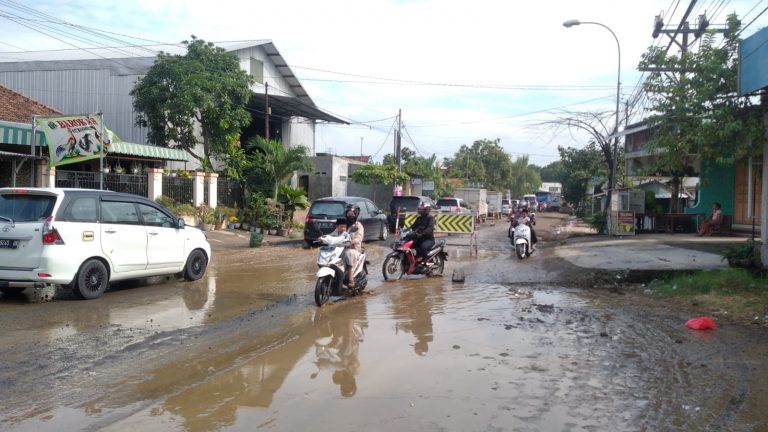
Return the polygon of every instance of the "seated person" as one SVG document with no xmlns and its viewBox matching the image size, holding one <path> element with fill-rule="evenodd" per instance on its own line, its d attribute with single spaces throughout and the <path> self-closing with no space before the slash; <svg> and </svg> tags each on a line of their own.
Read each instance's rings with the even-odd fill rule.
<svg viewBox="0 0 768 432">
<path fill-rule="evenodd" d="M 718 202 L 714 202 L 712 206 L 712 213 L 710 217 L 704 220 L 699 227 L 698 236 L 711 236 L 716 228 L 720 226 L 723 220 L 723 215 L 721 209 L 721 204 Z"/>
</svg>

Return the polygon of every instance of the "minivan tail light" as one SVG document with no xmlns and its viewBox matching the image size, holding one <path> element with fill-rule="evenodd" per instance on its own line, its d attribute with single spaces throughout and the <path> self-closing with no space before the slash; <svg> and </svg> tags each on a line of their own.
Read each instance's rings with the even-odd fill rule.
<svg viewBox="0 0 768 432">
<path fill-rule="evenodd" d="M 43 245 L 60 245 L 64 244 L 63 240 L 56 229 L 53 225 L 53 217 L 48 217 L 43 225 L 42 240 Z"/>
</svg>

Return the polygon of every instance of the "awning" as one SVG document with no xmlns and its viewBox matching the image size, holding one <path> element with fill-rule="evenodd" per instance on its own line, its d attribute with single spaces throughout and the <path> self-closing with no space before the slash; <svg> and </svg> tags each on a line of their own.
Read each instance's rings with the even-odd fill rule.
<svg viewBox="0 0 768 432">
<path fill-rule="evenodd" d="M 125 142 L 114 142 L 110 145 L 107 156 L 114 154 L 119 155 L 129 155 L 149 158 L 180 161 L 188 161 L 188 155 L 186 151 L 179 149 Z"/>
<path fill-rule="evenodd" d="M 32 135 L 31 124 L 24 124 L 4 121 L 0 121 L 0 144 L 32 145 Z M 44 134 L 40 131 L 36 131 L 37 135 L 37 146 L 46 146 L 47 142 Z"/>
<path fill-rule="evenodd" d="M 287 119 L 291 117 L 301 117 L 313 120 L 318 120 L 331 123 L 348 124 L 348 122 L 325 112 L 312 105 L 297 98 L 269 94 L 268 98 L 271 111 L 271 115 Z M 253 93 L 249 103 L 249 108 L 256 110 L 263 113 L 265 104 L 265 94 Z"/>
</svg>

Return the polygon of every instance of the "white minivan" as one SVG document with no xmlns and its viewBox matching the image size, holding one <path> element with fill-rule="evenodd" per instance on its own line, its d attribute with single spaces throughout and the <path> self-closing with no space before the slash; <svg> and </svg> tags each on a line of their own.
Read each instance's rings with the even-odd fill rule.
<svg viewBox="0 0 768 432">
<path fill-rule="evenodd" d="M 196 228 L 188 227 L 160 204 L 139 196 L 115 192 L 85 189 L 35 188 L 0 188 L 0 292 L 7 294 L 54 285 L 68 286 L 83 299 L 95 299 L 102 295 L 111 281 L 172 274 L 176 274 L 188 280 L 197 280 L 203 276 L 211 257 L 211 248 L 204 233 Z"/>
</svg>

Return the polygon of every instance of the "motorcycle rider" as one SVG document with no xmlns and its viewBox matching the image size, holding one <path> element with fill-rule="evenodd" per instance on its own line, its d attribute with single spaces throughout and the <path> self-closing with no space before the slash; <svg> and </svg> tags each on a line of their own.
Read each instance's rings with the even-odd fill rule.
<svg viewBox="0 0 768 432">
<path fill-rule="evenodd" d="M 351 243 L 344 252 L 343 259 L 345 266 L 345 277 L 348 288 L 354 288 L 355 284 L 352 270 L 362 253 L 362 244 L 364 237 L 364 227 L 357 219 L 360 213 L 360 208 L 357 204 L 349 203 L 345 209 L 345 216 Z"/>
<path fill-rule="evenodd" d="M 414 241 L 414 248 L 417 253 L 417 261 L 423 261 L 426 257 L 431 248 L 435 245 L 434 230 L 436 223 L 435 218 L 430 214 L 431 206 L 428 202 L 421 202 L 417 209 L 418 216 L 411 227 L 412 231 L 405 237 Z"/>
<path fill-rule="evenodd" d="M 336 223 L 336 229 L 328 235 L 335 237 L 341 236 L 345 236 L 349 241 L 349 234 L 347 231 L 347 218 L 337 218 Z"/>
<path fill-rule="evenodd" d="M 535 231 L 531 222 L 531 219 L 528 214 L 528 209 L 523 208 L 521 211 L 520 218 L 518 219 L 518 223 L 522 223 L 528 225 L 530 229 L 531 233 L 531 250 L 534 251 L 536 250 L 537 237 Z"/>
</svg>

